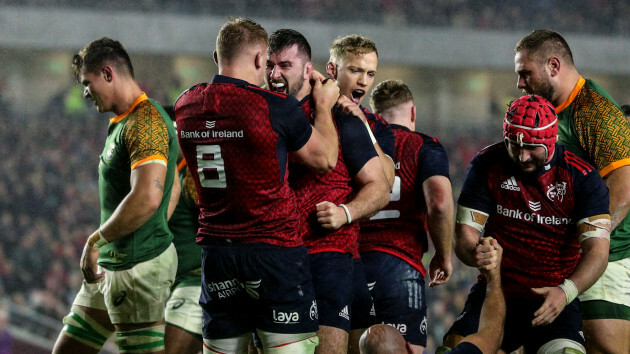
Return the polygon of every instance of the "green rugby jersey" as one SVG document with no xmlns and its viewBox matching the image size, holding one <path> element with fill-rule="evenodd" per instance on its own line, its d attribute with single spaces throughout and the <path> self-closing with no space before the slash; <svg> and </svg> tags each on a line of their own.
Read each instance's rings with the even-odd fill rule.
<svg viewBox="0 0 630 354">
<path fill-rule="evenodd" d="M 167 167 L 167 171 L 161 205 L 144 225 L 129 235 L 109 243 L 101 247 L 98 264 L 109 270 L 121 270 L 128 269 L 139 263 L 155 258 L 170 246 L 173 236 L 167 225 L 167 214 L 176 166 L 178 151 L 177 137 L 172 122 L 162 107 L 143 93 L 133 104 L 127 112 L 110 119 L 105 147 L 100 157 L 99 170 L 99 191 L 101 203 L 101 224 L 108 220 L 118 206 L 131 190 L 130 177 L 133 169 L 146 162 L 164 163 Z"/>
<path fill-rule="evenodd" d="M 182 160 L 178 166 L 181 187 L 181 191 L 178 203 L 169 221 L 169 226 L 174 236 L 173 243 L 176 249 L 178 258 L 178 266 L 175 280 L 173 288 L 181 286 L 201 286 L 201 247 L 196 244 L 196 237 L 199 226 L 199 208 L 196 202 L 197 198 L 194 181 L 189 171 L 185 160 Z"/>
<path fill-rule="evenodd" d="M 614 99 L 600 86 L 591 80 L 580 77 L 568 100 L 556 108 L 559 119 L 559 130 L 558 141 L 567 147 L 571 151 L 595 166 L 599 170 L 602 177 L 606 177 L 611 171 L 623 166 L 630 165 L 630 126 Z M 612 233 L 609 260 L 614 261 L 630 257 L 630 213 Z"/>
</svg>

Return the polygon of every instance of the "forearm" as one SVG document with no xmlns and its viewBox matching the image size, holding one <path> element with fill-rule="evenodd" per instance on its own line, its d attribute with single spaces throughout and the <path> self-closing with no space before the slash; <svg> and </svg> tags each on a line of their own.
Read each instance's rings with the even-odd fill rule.
<svg viewBox="0 0 630 354">
<path fill-rule="evenodd" d="M 463 263 L 474 268 L 478 266 L 475 257 L 475 248 L 479 240 L 480 233 L 469 226 L 460 224 L 456 224 L 455 229 L 456 230 L 455 235 L 454 249 L 457 256 Z"/>
<path fill-rule="evenodd" d="M 479 329 L 478 333 L 492 341 L 494 346 L 499 347 L 503 336 L 503 329 L 506 312 L 506 306 L 504 297 L 501 288 L 500 277 L 496 277 L 498 278 L 488 282 L 486 292 L 486 297 L 482 307 L 480 316 Z"/>
<path fill-rule="evenodd" d="M 613 230 L 623 221 L 630 209 L 630 166 L 624 166 L 610 172 L 604 179 L 609 191 L 610 205 L 609 209 L 611 218 L 612 230 Z"/>
<path fill-rule="evenodd" d="M 427 227 L 437 255 L 450 258 L 453 247 L 454 221 L 454 204 L 452 196 L 452 189 L 450 181 L 447 177 L 437 175 L 429 178 L 423 183 L 423 193 L 425 197 L 427 208 Z"/>
<path fill-rule="evenodd" d="M 454 225 L 452 209 L 448 210 L 443 210 L 438 212 L 434 212 L 428 215 L 428 230 L 437 255 L 446 258 L 450 258 L 453 247 L 453 239 Z"/>
<path fill-rule="evenodd" d="M 582 255 L 573 273 L 568 278 L 574 283 L 578 290 L 578 294 L 580 294 L 591 287 L 603 273 L 607 267 L 608 261 L 609 242 L 607 240 L 598 238 L 592 238 L 582 241 Z"/>
<path fill-rule="evenodd" d="M 381 165 L 387 181 L 389 190 L 391 191 L 393 187 L 395 176 L 395 166 L 393 160 L 387 155 L 383 152 L 378 143 L 375 143 L 374 146 L 378 154 Z"/>
<path fill-rule="evenodd" d="M 385 183 L 380 183 L 377 181 L 371 181 L 362 186 L 359 191 L 353 199 L 353 200 L 345 204 L 351 215 L 353 221 L 359 219 L 368 218 L 376 214 L 380 210 L 388 204 L 389 200 L 389 193 Z"/>
<path fill-rule="evenodd" d="M 335 166 L 338 158 L 338 137 L 336 129 L 332 120 L 332 111 L 323 107 L 317 106 L 315 110 L 315 117 L 313 126 L 314 130 L 313 133 L 319 134 L 324 144 L 323 158 L 325 158 L 327 164 L 332 170 Z"/>
<path fill-rule="evenodd" d="M 109 219 L 101 225 L 100 230 L 103 236 L 110 242 L 125 237 L 138 229 L 147 222 L 157 209 L 158 205 L 147 202 L 147 198 L 140 195 L 130 193 L 119 205 Z"/>
</svg>

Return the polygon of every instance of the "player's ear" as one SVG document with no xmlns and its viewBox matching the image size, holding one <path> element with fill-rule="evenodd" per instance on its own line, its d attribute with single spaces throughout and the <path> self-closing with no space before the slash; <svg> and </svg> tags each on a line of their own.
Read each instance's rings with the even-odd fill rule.
<svg viewBox="0 0 630 354">
<path fill-rule="evenodd" d="M 101 70 L 103 77 L 107 82 L 111 82 L 113 78 L 113 68 L 109 65 L 105 65 Z"/>
<path fill-rule="evenodd" d="M 553 77 L 557 75 L 558 75 L 562 63 L 558 57 L 554 56 L 553 56 L 548 60 L 547 64 L 550 74 Z"/>
<path fill-rule="evenodd" d="M 414 124 L 415 124 L 416 118 L 416 107 L 414 104 L 411 108 L 411 123 Z"/>
<path fill-rule="evenodd" d="M 258 69 L 262 68 L 266 68 L 266 55 L 263 56 L 263 52 L 259 51 L 256 53 L 255 62 L 255 68 Z"/>
<path fill-rule="evenodd" d="M 326 72 L 329 78 L 336 80 L 337 78 L 337 69 L 335 63 L 331 61 L 329 61 L 326 66 Z"/>
<path fill-rule="evenodd" d="M 218 65 L 218 56 L 217 51 L 213 51 L 213 59 L 216 65 Z"/>
<path fill-rule="evenodd" d="M 304 74 L 303 72 L 304 79 L 308 79 L 309 78 L 311 73 L 314 69 L 314 66 L 312 62 L 307 62 L 304 69 Z"/>
</svg>

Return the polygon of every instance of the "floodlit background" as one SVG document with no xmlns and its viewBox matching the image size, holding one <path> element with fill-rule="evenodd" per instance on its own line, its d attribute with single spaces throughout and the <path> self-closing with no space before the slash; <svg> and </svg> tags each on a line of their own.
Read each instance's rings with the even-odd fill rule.
<svg viewBox="0 0 630 354">
<path fill-rule="evenodd" d="M 293 28 L 303 33 L 311 43 L 316 69 L 324 71 L 330 41 L 341 35 L 359 33 L 374 40 L 379 50 L 379 65 L 375 83 L 388 79 L 402 79 L 411 87 L 418 110 L 418 130 L 437 137 L 448 148 L 455 198 L 458 194 L 468 162 L 480 148 L 501 139 L 501 123 L 507 103 L 520 95 L 513 70 L 513 47 L 519 39 L 536 28 L 550 28 L 564 35 L 572 49 L 577 68 L 583 76 L 596 80 L 621 104 L 630 103 L 630 0 L 522 1 L 438 0 L 300 0 L 111 0 L 100 2 L 81 0 L 0 0 L 0 277 L 0 352 L 49 353 L 80 283 L 79 257 L 86 237 L 99 225 L 99 207 L 96 169 L 110 115 L 99 114 L 81 98 L 82 88 L 71 80 L 70 65 L 72 54 L 91 41 L 105 35 L 123 42 L 131 57 L 138 80 L 148 95 L 169 106 L 183 90 L 196 83 L 210 80 L 217 70 L 211 58 L 217 31 L 229 15 L 252 17 L 270 32 L 280 28 Z M 462 308 L 469 288 L 476 279 L 476 272 L 462 265 L 454 256 L 455 271 L 448 285 L 426 290 L 429 309 L 429 341 L 426 353 L 431 353 Z M 103 352 L 117 352 L 110 344 Z"/>
</svg>

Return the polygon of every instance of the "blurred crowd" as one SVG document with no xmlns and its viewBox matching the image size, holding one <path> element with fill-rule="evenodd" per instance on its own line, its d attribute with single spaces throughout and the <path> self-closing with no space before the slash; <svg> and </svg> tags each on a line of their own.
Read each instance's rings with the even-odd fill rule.
<svg viewBox="0 0 630 354">
<path fill-rule="evenodd" d="M 160 13 L 177 13 L 185 15 L 203 15 L 224 16 L 237 14 L 242 16 L 310 20 L 325 22 L 336 22 L 387 25 L 395 26 L 404 25 L 427 27 L 442 27 L 487 30 L 509 30 L 528 31 L 538 28 L 547 28 L 553 23 L 552 29 L 561 32 L 568 32 L 625 36 L 630 30 L 630 17 L 617 15 L 630 13 L 630 3 L 626 0 L 581 0 L 569 1 L 551 0 L 511 1 L 477 0 L 443 0 L 433 1 L 411 0 L 304 0 L 297 1 L 289 0 L 142 0 L 138 1 L 112 0 L 105 2 L 96 2 L 85 0 L 0 0 L 0 4 L 36 7 L 69 7 L 95 10 L 155 12 Z"/>
<path fill-rule="evenodd" d="M 80 255 L 86 238 L 99 224 L 99 210 L 97 171 L 98 160 L 106 134 L 109 115 L 99 114 L 82 99 L 75 87 L 54 96 L 42 116 L 30 116 L 11 111 L 6 103 L 0 102 L 0 155 L 3 159 L 0 175 L 0 226 L 2 233 L 0 240 L 0 298 L 7 298 L 16 304 L 26 306 L 59 321 L 66 315 L 82 280 L 79 264 Z M 455 270 L 452 280 L 446 285 L 428 290 L 430 340 L 428 349 L 441 338 L 462 308 L 469 288 L 476 278 L 475 270 L 468 268 L 455 259 Z M 450 153 L 451 171 L 456 197 L 468 162 L 479 149 L 494 139 L 479 138 L 489 134 L 481 131 L 474 133 L 450 134 L 441 138 Z"/>
</svg>

